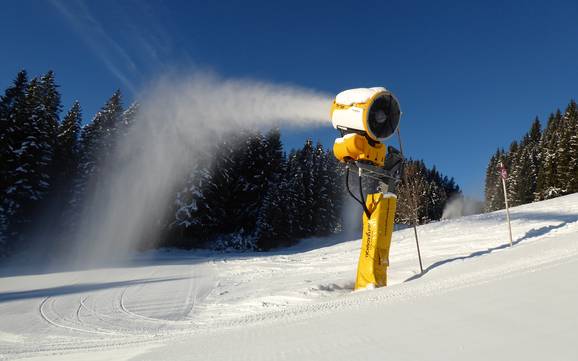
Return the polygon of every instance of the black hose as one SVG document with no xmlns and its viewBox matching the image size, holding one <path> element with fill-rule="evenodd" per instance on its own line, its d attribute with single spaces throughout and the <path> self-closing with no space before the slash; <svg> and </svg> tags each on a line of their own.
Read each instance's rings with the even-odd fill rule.
<svg viewBox="0 0 578 361">
<path fill-rule="evenodd" d="M 371 217 L 371 214 L 365 202 L 365 197 L 363 193 L 362 181 L 362 177 L 359 175 L 358 179 L 359 181 L 359 190 L 360 196 L 363 201 L 362 200 L 362 204 L 365 214 L 366 214 L 368 219 Z"/>
<path fill-rule="evenodd" d="M 368 209 L 365 203 L 355 196 L 350 189 L 349 184 L 349 171 L 350 173 L 349 165 L 347 165 L 346 168 L 346 175 L 345 180 L 346 188 L 351 197 L 357 202 L 361 205 L 368 219 L 372 216 Z M 360 194 L 363 198 L 362 186 L 361 181 L 361 177 L 359 177 Z"/>
</svg>

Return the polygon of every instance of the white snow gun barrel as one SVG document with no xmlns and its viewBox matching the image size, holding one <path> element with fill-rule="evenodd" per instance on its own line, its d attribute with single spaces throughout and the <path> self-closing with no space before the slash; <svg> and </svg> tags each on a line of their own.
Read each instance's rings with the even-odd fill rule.
<svg viewBox="0 0 578 361">
<path fill-rule="evenodd" d="M 400 152 L 391 146 L 386 149 L 384 142 L 395 132 L 399 125 L 401 114 L 399 103 L 394 95 L 383 87 L 348 89 L 337 95 L 331 107 L 331 118 L 333 126 L 341 132 L 341 136 L 335 140 L 333 151 L 336 158 L 346 164 L 346 187 L 349 193 L 363 208 L 363 233 L 361 253 L 359 259 L 355 289 L 387 286 L 387 268 L 389 264 L 389 251 L 394 223 L 396 203 L 395 187 L 401 177 L 403 159 Z M 383 192 L 371 193 L 364 197 L 361 177 L 368 177 L 379 181 Z M 349 177 L 350 167 L 354 167 L 358 170 L 359 182 L 359 198 L 353 194 L 349 186 Z"/>
</svg>

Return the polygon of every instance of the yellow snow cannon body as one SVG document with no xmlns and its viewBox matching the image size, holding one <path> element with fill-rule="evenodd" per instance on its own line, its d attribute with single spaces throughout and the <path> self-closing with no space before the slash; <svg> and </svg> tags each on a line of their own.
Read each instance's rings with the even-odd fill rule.
<svg viewBox="0 0 578 361">
<path fill-rule="evenodd" d="M 346 187 L 350 195 L 364 208 L 362 244 L 358 265 L 355 289 L 387 286 L 387 268 L 389 264 L 389 252 L 393 230 L 397 198 L 393 192 L 400 179 L 403 159 L 401 153 L 391 146 L 387 149 L 383 142 L 395 132 L 399 124 L 401 113 L 399 104 L 394 95 L 383 87 L 360 88 L 343 91 L 337 95 L 331 107 L 330 115 L 333 126 L 341 132 L 341 137 L 335 140 L 333 151 L 336 158 L 346 164 Z M 365 200 L 361 181 L 362 177 L 368 177 L 379 181 L 387 192 L 369 194 Z M 355 196 L 349 187 L 349 179 L 350 167 L 356 167 L 359 175 L 359 197 Z"/>
<path fill-rule="evenodd" d="M 367 196 L 366 204 L 371 213 L 370 219 L 365 213 L 363 216 L 363 235 L 355 285 L 355 289 L 362 289 L 370 287 L 383 287 L 387 285 L 387 269 L 389 265 L 389 254 L 393 230 L 397 199 L 396 195 L 392 193 L 374 193 Z"/>
<path fill-rule="evenodd" d="M 342 132 L 342 137 L 336 139 L 333 149 L 336 158 L 341 161 L 365 161 L 380 167 L 384 165 L 386 154 L 386 147 L 382 142 L 394 133 L 399 123 L 401 113 L 398 101 L 393 94 L 382 87 L 360 88 L 347 90 L 338 94 L 333 102 L 330 113 L 333 126 Z"/>
<path fill-rule="evenodd" d="M 338 160 L 343 161 L 353 160 L 356 161 L 366 161 L 374 164 L 378 166 L 383 166 L 386 154 L 386 148 L 384 144 L 378 143 L 371 145 L 365 136 L 355 133 L 349 133 L 344 136 L 335 140 L 333 148 L 334 155 Z"/>
<path fill-rule="evenodd" d="M 372 88 L 360 88 L 347 90 L 338 94 L 332 104 L 330 115 L 334 128 L 338 129 L 346 133 L 354 132 L 364 135 L 375 142 L 383 142 L 395 132 L 399 124 L 401 113 L 399 103 L 392 93 L 382 87 L 374 87 Z"/>
</svg>

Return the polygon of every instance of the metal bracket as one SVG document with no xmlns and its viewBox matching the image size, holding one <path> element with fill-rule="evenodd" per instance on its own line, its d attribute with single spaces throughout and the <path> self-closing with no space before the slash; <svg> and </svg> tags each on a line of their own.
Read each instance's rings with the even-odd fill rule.
<svg viewBox="0 0 578 361">
<path fill-rule="evenodd" d="M 372 164 L 360 161 L 353 162 L 358 169 L 360 176 L 374 179 L 387 186 L 387 191 L 393 193 L 397 184 L 401 181 L 401 177 L 403 164 L 403 158 L 398 150 L 390 146 L 388 149 L 387 156 L 385 162 L 384 167 L 378 167 Z"/>
</svg>

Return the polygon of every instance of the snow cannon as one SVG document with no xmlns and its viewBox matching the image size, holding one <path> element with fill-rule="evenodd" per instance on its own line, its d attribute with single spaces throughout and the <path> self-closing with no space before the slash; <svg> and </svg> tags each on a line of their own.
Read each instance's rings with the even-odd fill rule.
<svg viewBox="0 0 578 361">
<path fill-rule="evenodd" d="M 330 115 L 334 128 L 340 130 L 342 137 L 336 139 L 333 150 L 336 158 L 342 161 L 352 160 L 357 161 L 363 161 L 383 167 L 386 155 L 386 148 L 382 142 L 389 138 L 396 130 L 399 124 L 401 113 L 399 103 L 394 95 L 383 87 L 374 87 L 372 88 L 361 88 L 346 90 L 338 94 L 332 104 Z"/>
<path fill-rule="evenodd" d="M 389 252 L 393 230 L 397 198 L 394 191 L 401 178 L 403 159 L 402 153 L 390 145 L 387 149 L 384 143 L 398 129 L 401 113 L 399 104 L 395 96 L 383 87 L 349 89 L 338 94 L 332 104 L 330 115 L 334 127 L 340 131 L 341 136 L 335 140 L 333 151 L 336 158 L 345 164 L 345 186 L 352 198 L 362 206 L 364 212 L 362 242 L 355 285 L 355 290 L 371 287 L 382 287 L 387 285 L 387 268 L 389 264 Z M 363 176 L 379 181 L 379 188 L 377 192 L 368 194 L 365 199 L 362 181 Z M 349 184 L 350 168 L 356 168 L 359 182 L 359 197 L 351 191 Z"/>
</svg>

